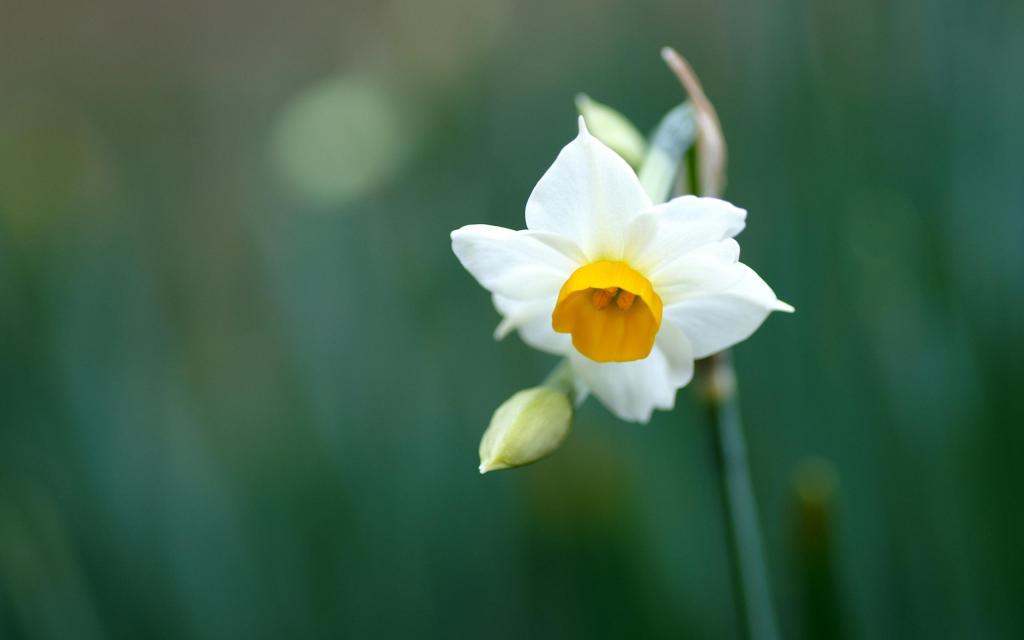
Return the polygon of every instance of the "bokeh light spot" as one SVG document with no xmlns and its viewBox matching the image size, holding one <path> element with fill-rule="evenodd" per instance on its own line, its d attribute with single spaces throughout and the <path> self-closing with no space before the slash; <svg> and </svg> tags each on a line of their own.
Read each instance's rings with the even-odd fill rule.
<svg viewBox="0 0 1024 640">
<path fill-rule="evenodd" d="M 339 207 L 354 201 L 395 177 L 411 150 L 414 137 L 412 128 L 395 98 L 369 78 L 354 76 L 335 76 L 320 82 L 295 96 L 280 114 L 272 132 L 272 156 L 275 167 L 290 192 L 305 204 L 317 207 Z"/>
</svg>

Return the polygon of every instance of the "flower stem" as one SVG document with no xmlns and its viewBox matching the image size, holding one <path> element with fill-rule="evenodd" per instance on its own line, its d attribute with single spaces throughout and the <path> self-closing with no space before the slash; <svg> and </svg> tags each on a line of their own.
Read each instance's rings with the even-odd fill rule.
<svg viewBox="0 0 1024 640">
<path fill-rule="evenodd" d="M 698 362 L 699 372 L 703 381 L 704 400 L 710 421 L 715 466 L 727 538 L 732 582 L 742 637 L 752 640 L 776 640 L 779 636 L 764 556 L 755 500 L 746 457 L 746 448 L 739 409 L 734 372 L 727 351 Z"/>
<path fill-rule="evenodd" d="M 551 371 L 545 379 L 542 384 L 559 390 L 566 394 L 572 404 L 576 404 L 576 386 L 572 370 L 568 358 L 565 358 Z"/>
</svg>

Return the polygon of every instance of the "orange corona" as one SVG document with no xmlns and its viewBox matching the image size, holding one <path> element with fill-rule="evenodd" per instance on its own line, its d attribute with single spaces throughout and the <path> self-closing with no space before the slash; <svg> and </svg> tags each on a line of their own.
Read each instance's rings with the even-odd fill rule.
<svg viewBox="0 0 1024 640">
<path fill-rule="evenodd" d="M 571 333 L 574 347 L 582 354 L 597 362 L 622 362 L 643 359 L 650 353 L 662 319 L 662 302 L 649 281 L 625 262 L 611 261 L 598 261 L 577 269 L 562 286 L 552 316 L 552 328 L 559 333 Z"/>
</svg>

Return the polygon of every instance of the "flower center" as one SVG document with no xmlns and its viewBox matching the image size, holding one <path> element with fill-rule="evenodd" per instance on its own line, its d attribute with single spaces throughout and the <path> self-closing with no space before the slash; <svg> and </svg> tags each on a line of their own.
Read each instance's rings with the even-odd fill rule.
<svg viewBox="0 0 1024 640">
<path fill-rule="evenodd" d="M 577 269 L 562 286 L 552 317 L 552 327 L 556 332 L 571 333 L 574 347 L 585 356 L 599 362 L 624 362 L 645 358 L 651 351 L 662 318 L 662 302 L 647 279 L 624 262 L 598 261 Z"/>
</svg>

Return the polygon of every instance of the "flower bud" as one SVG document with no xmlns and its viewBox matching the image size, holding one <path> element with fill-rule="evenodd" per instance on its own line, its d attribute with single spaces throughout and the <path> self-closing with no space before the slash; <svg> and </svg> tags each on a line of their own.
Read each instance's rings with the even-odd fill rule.
<svg viewBox="0 0 1024 640">
<path fill-rule="evenodd" d="M 638 171 L 639 180 L 655 203 L 661 203 L 670 199 L 684 165 L 687 152 L 694 144 L 698 135 L 697 113 L 693 104 L 688 101 L 675 107 L 666 113 L 653 132 L 648 147 L 648 153 Z"/>
<path fill-rule="evenodd" d="M 644 137 L 626 117 L 614 109 L 596 101 L 583 93 L 576 96 L 577 110 L 583 117 L 588 129 L 592 135 L 614 151 L 636 169 L 642 164 L 647 152 L 647 145 Z"/>
<path fill-rule="evenodd" d="M 489 426 L 482 438 L 479 451 L 481 463 L 479 469 L 481 473 L 525 465 L 536 461 L 552 453 L 560 447 L 570 430 L 574 411 L 572 402 L 566 392 L 552 386 L 538 386 L 518 392 L 502 403 L 494 413 Z"/>
</svg>

